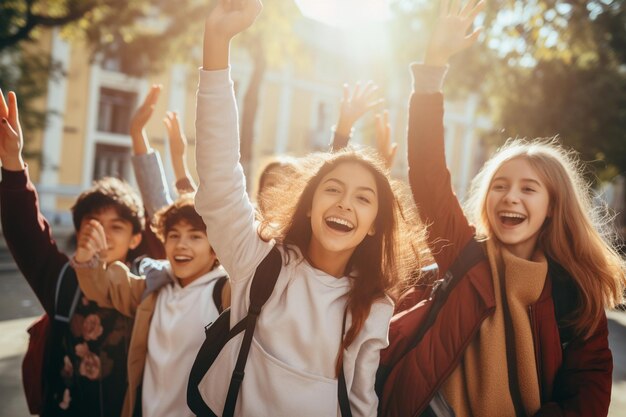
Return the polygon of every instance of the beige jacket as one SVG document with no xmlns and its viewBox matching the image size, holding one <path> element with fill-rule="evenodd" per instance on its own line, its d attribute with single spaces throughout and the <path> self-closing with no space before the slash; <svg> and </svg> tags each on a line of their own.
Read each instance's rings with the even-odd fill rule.
<svg viewBox="0 0 626 417">
<path fill-rule="evenodd" d="M 135 318 L 132 333 L 127 362 L 128 382 L 128 387 L 121 415 L 123 417 L 131 417 L 135 406 L 137 395 L 137 390 L 142 381 L 148 346 L 148 338 L 150 325 L 154 312 L 159 291 L 154 291 L 142 300 L 142 296 L 146 288 L 145 277 L 132 274 L 126 265 L 116 261 L 107 268 L 105 264 L 101 263 L 95 268 L 75 268 L 80 287 L 86 297 L 104 308 L 114 308 L 124 315 Z M 230 286 L 228 281 L 222 290 L 222 304 L 225 308 L 230 306 Z"/>
</svg>

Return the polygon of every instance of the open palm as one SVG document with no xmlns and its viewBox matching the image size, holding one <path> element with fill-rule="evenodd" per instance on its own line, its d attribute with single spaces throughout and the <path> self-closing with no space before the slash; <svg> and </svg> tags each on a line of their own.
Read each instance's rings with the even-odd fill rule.
<svg viewBox="0 0 626 417">
<path fill-rule="evenodd" d="M 442 0 L 440 12 L 428 45 L 426 55 L 426 64 L 435 65 L 445 65 L 451 56 L 471 46 L 476 41 L 481 31 L 480 27 L 468 35 L 467 33 L 479 12 L 483 9 L 485 3 L 481 0 L 468 0 L 462 8 L 462 0 Z"/>
</svg>

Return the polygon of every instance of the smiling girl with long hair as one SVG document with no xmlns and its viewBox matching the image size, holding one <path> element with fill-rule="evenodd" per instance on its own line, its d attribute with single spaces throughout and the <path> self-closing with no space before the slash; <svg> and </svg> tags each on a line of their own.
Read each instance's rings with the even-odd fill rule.
<svg viewBox="0 0 626 417">
<path fill-rule="evenodd" d="M 419 266 L 413 247 L 420 248 L 423 228 L 408 226 L 412 220 L 410 207 L 402 210 L 383 163 L 367 153 L 348 150 L 334 154 L 315 155 L 300 163 L 303 174 L 288 182 L 289 189 L 281 192 L 283 203 L 261 223 L 255 222 L 255 214 L 245 190 L 245 180 L 239 160 L 239 145 L 237 111 L 229 72 L 228 51 L 231 38 L 252 24 L 261 9 L 259 0 L 239 2 L 220 1 L 206 21 L 203 68 L 200 72 L 197 109 L 197 166 L 200 182 L 195 206 L 203 218 L 217 254 L 232 278 L 231 327 L 247 314 L 250 286 L 256 268 L 276 244 L 282 255 L 283 265 L 273 292 L 258 319 L 235 413 L 240 416 L 320 416 L 339 415 L 338 376 L 343 372 L 352 416 L 376 416 L 377 402 L 374 385 L 380 350 L 387 345 L 387 330 L 394 306 L 388 295 Z M 223 378 L 232 373 L 242 335 L 228 342 L 199 386 L 203 399 L 214 412 L 222 412 L 228 387 Z"/>
</svg>

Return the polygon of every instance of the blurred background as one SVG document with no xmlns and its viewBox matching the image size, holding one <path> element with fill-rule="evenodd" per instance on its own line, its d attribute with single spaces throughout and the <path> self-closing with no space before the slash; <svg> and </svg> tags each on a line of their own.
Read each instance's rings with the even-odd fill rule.
<svg viewBox="0 0 626 417">
<path fill-rule="evenodd" d="M 154 116 L 146 129 L 152 145 L 169 161 L 166 134 L 161 119 L 166 110 L 177 111 L 190 144 L 187 158 L 194 176 L 195 92 L 201 57 L 203 21 L 211 2 L 195 0 L 0 0 L 0 86 L 5 94 L 11 89 L 17 92 L 29 170 L 39 192 L 41 208 L 62 244 L 72 232 L 69 208 L 78 194 L 94 180 L 110 174 L 135 183 L 130 163 L 131 145 L 128 133 L 131 115 L 154 82 L 164 85 Z M 477 46 L 453 59 L 446 84 L 446 142 L 448 161 L 457 194 L 463 199 L 470 182 L 488 156 L 509 137 L 559 137 L 564 144 L 576 150 L 588 165 L 588 180 L 595 186 L 597 204 L 608 204 L 615 212 L 614 224 L 619 238 L 624 234 L 626 151 L 626 1 L 489 0 L 477 23 L 485 27 Z M 231 64 L 240 113 L 242 161 L 253 193 L 257 173 L 272 156 L 279 154 L 300 155 L 327 148 L 339 110 L 343 83 L 373 80 L 377 85 L 389 111 L 393 137 L 400 145 L 392 174 L 406 179 L 405 139 L 408 100 L 411 89 L 409 63 L 421 60 L 438 7 L 439 0 L 266 0 L 260 21 L 234 41 Z M 42 310 L 16 269 L 4 245 L 0 251 L 0 385 L 3 417 L 27 415 L 18 366 L 26 343 L 25 327 Z M 616 359 L 611 417 L 626 416 L 626 313 L 610 312 L 611 345 Z M 372 112 L 355 126 L 354 142 L 374 144 L 374 118 Z M 173 171 L 166 161 L 167 182 L 174 188 Z"/>
</svg>

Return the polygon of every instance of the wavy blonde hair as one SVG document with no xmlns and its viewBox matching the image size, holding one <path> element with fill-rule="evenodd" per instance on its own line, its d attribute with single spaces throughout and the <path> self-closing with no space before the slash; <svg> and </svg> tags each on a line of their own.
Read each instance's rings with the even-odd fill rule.
<svg viewBox="0 0 626 417">
<path fill-rule="evenodd" d="M 382 160 L 374 152 L 347 148 L 333 154 L 323 153 L 311 155 L 298 161 L 298 174 L 268 190 L 265 196 L 266 208 L 259 231 L 260 236 L 267 240 L 274 239 L 285 245 L 289 256 L 298 257 L 297 253 L 289 248 L 297 247 L 306 259 L 308 246 L 312 235 L 311 222 L 306 213 L 311 209 L 313 196 L 322 178 L 342 163 L 356 162 L 373 174 L 378 190 L 378 211 L 374 224 L 376 232 L 373 236 L 368 236 L 358 245 L 348 263 L 345 274 L 356 273 L 348 298 L 347 307 L 351 314 L 351 326 L 347 331 L 338 355 L 337 372 L 342 362 L 342 353 L 356 338 L 362 328 L 374 302 L 387 296 L 395 299 L 406 287 L 415 283 L 417 271 L 430 260 L 426 239 L 425 227 L 419 222 L 416 210 L 406 184 L 391 180 Z"/>
<path fill-rule="evenodd" d="M 616 234 L 611 226 L 607 208 L 592 205 L 591 185 L 583 179 L 584 166 L 574 151 L 564 149 L 558 142 L 557 137 L 531 140 L 510 139 L 483 167 L 472 183 L 470 197 L 465 206 L 467 215 L 476 226 L 478 234 L 487 237 L 494 236 L 487 217 L 486 206 L 487 195 L 494 176 L 502 165 L 514 159 L 523 159 L 529 163 L 546 186 L 549 194 L 551 216 L 546 219 L 536 244 L 545 254 L 566 269 L 575 282 L 580 296 L 580 303 L 570 320 L 578 334 L 587 337 L 595 330 L 604 308 L 612 308 L 622 302 L 626 280 L 626 264 L 616 251 Z"/>
</svg>

